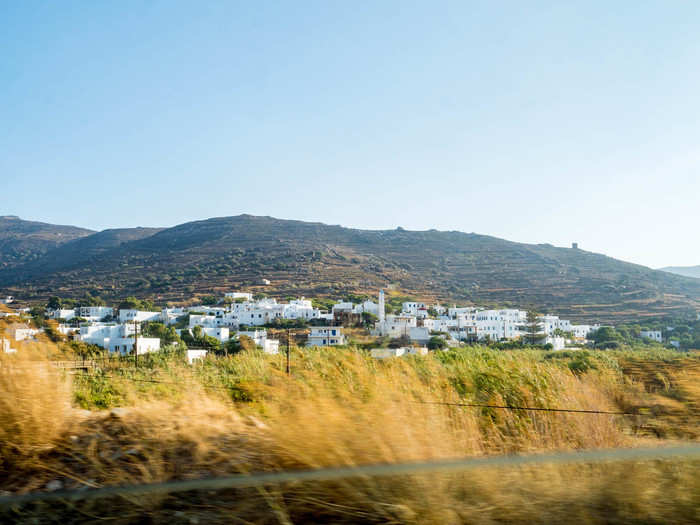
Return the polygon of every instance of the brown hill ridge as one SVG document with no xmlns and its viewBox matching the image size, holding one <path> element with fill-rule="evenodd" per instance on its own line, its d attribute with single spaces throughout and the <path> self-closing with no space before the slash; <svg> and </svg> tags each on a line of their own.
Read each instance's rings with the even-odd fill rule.
<svg viewBox="0 0 700 525">
<path fill-rule="evenodd" d="M 580 320 L 614 321 L 694 312 L 700 304 L 700 280 L 678 276 L 577 249 L 516 243 L 488 236 L 454 231 L 361 230 L 322 224 L 245 215 L 190 222 L 170 228 L 139 231 L 119 230 L 123 239 L 117 243 L 95 242 L 95 236 L 109 237 L 105 232 L 74 240 L 27 263 L 0 271 L 0 286 L 18 296 L 42 298 L 52 294 L 82 296 L 87 291 L 108 298 L 134 295 L 175 302 L 196 293 L 221 292 L 225 290 L 259 288 L 271 295 L 341 296 L 348 293 L 375 294 L 379 287 L 390 288 L 418 298 L 485 305 L 532 305 Z M 270 286 L 258 286 L 263 278 L 271 281 Z"/>
</svg>

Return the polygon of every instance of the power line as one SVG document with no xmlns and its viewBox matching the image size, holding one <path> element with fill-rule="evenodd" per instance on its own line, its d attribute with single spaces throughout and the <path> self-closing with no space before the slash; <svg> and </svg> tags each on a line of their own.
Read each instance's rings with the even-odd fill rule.
<svg viewBox="0 0 700 525">
<path fill-rule="evenodd" d="M 416 403 L 425 404 L 464 407 L 486 408 L 529 411 L 559 412 L 568 413 L 591 414 L 624 415 L 642 415 L 637 413 L 628 412 L 605 411 L 601 410 L 553 408 L 543 407 L 530 407 L 506 405 L 497 405 L 464 403 L 442 402 L 416 401 Z"/>
<path fill-rule="evenodd" d="M 569 409 L 563 408 L 533 407 L 506 405 L 500 405 L 469 403 L 446 402 L 430 401 L 413 401 L 410 403 L 420 404 L 450 406 L 476 408 L 486 408 L 506 410 L 531 411 L 586 414 L 639 416 L 643 414 L 633 412 L 611 411 L 588 409 Z M 181 386 L 182 383 L 149 379 L 144 379 L 121 376 L 103 375 L 102 377 L 114 379 L 123 379 L 136 382 L 141 382 Z M 222 390 L 230 390 L 229 387 L 215 385 L 204 383 L 197 383 L 206 388 Z"/>
<path fill-rule="evenodd" d="M 19 505 L 28 503 L 61 500 L 71 501 L 86 500 L 151 493 L 170 493 L 203 490 L 237 489 L 298 482 L 325 481 L 359 477 L 374 477 L 412 475 L 430 472 L 454 472 L 480 468 L 513 467 L 541 464 L 557 464 L 578 462 L 664 460 L 700 456 L 700 444 L 688 444 L 683 446 L 579 451 L 531 455 L 511 455 L 387 464 L 377 464 L 304 470 L 254 473 L 215 478 L 208 478 L 90 489 L 65 490 L 46 493 L 40 492 L 0 497 L 0 507 Z"/>
</svg>

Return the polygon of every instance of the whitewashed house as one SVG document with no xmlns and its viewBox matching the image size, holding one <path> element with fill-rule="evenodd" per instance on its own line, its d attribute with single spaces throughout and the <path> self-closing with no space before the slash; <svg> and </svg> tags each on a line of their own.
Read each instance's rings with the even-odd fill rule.
<svg viewBox="0 0 700 525">
<path fill-rule="evenodd" d="M 178 308 L 163 308 L 161 311 L 161 319 L 166 325 L 177 324 L 178 319 L 182 317 L 188 313 L 188 309 L 180 307 Z"/>
<path fill-rule="evenodd" d="M 219 316 L 223 316 L 228 310 L 228 308 L 224 306 L 216 306 L 198 305 L 196 306 L 187 307 L 189 312 L 202 313 L 210 315 Z"/>
<path fill-rule="evenodd" d="M 21 341 L 33 339 L 41 332 L 41 330 L 27 327 L 17 327 L 10 330 L 15 341 Z"/>
<path fill-rule="evenodd" d="M 159 322 L 163 320 L 162 316 L 162 312 L 158 311 L 158 312 L 143 311 L 132 309 L 119 309 L 119 323 L 148 322 L 148 321 Z"/>
<path fill-rule="evenodd" d="M 556 330 L 560 330 L 566 332 L 572 332 L 572 326 L 570 321 L 561 319 L 557 316 L 553 315 L 543 315 L 540 319 L 543 325 L 543 332 L 547 335 L 552 335 Z"/>
<path fill-rule="evenodd" d="M 552 344 L 552 350 L 558 351 L 560 350 L 564 350 L 566 346 L 566 342 L 564 337 L 558 336 L 547 336 L 545 339 L 544 344 Z"/>
<path fill-rule="evenodd" d="M 224 297 L 234 300 L 242 299 L 249 302 L 253 301 L 253 295 L 252 293 L 242 292 L 227 292 Z"/>
<path fill-rule="evenodd" d="M 384 359 L 409 355 L 427 355 L 429 350 L 425 347 L 402 347 L 400 348 L 379 348 L 371 349 L 370 352 L 371 357 L 378 359 Z"/>
<path fill-rule="evenodd" d="M 134 324 L 122 324 L 96 323 L 94 324 L 81 326 L 77 336 L 79 340 L 89 344 L 94 344 L 115 353 L 128 354 L 132 354 L 134 350 L 135 335 Z M 138 336 L 137 353 L 140 354 L 156 351 L 160 349 L 160 339 L 144 337 Z"/>
<path fill-rule="evenodd" d="M 374 330 L 371 333 L 376 336 L 386 336 L 394 338 L 405 336 L 410 336 L 411 329 L 417 327 L 417 320 L 415 316 L 401 315 L 386 315 L 384 319 L 376 322 Z"/>
<path fill-rule="evenodd" d="M 427 313 L 427 307 L 425 303 L 419 302 L 402 302 L 402 314 L 417 316 L 419 310 L 425 310 Z"/>
<path fill-rule="evenodd" d="M 663 341 L 662 332 L 660 331 L 641 331 L 640 333 L 640 337 L 643 338 L 650 339 L 657 342 L 661 342 Z"/>
<path fill-rule="evenodd" d="M 74 327 L 66 324 L 59 324 L 57 328 L 58 332 L 65 336 L 69 336 L 80 331 L 78 327 Z"/>
<path fill-rule="evenodd" d="M 576 325 L 571 324 L 571 331 L 573 334 L 575 339 L 581 340 L 585 340 L 590 333 L 600 328 L 600 324 L 588 325 L 586 324 Z"/>
<path fill-rule="evenodd" d="M 195 326 L 199 326 L 203 328 L 214 328 L 225 325 L 225 319 L 222 317 L 218 317 L 213 315 L 201 314 L 190 314 L 189 319 L 188 328 L 194 328 Z"/>
<path fill-rule="evenodd" d="M 114 313 L 114 309 L 112 307 L 102 306 L 88 306 L 84 307 L 79 307 L 77 310 L 77 316 L 92 322 L 98 322 L 108 317 L 112 317 Z"/>
<path fill-rule="evenodd" d="M 76 317 L 76 313 L 75 309 L 56 309 L 54 310 L 47 310 L 47 318 L 56 320 L 61 319 L 68 321 Z"/>
<path fill-rule="evenodd" d="M 367 300 L 359 304 L 354 307 L 353 313 L 360 314 L 365 313 L 369 313 L 374 315 L 378 315 L 378 304 L 370 300 Z"/>
<path fill-rule="evenodd" d="M 200 325 L 202 335 L 214 338 L 221 342 L 227 342 L 230 338 L 230 332 L 228 327 L 222 327 L 202 326 Z M 189 328 L 185 330 L 176 330 L 176 333 L 179 335 L 186 331 L 191 335 L 193 334 L 193 328 Z"/>
<path fill-rule="evenodd" d="M 333 314 L 339 313 L 343 314 L 354 313 L 355 305 L 351 302 L 346 302 L 340 301 L 334 305 L 333 304 L 332 311 Z"/>
<path fill-rule="evenodd" d="M 342 327 L 336 326 L 330 327 L 312 327 L 307 342 L 307 346 L 327 346 L 342 345 L 346 343 L 346 339 L 343 333 Z"/>
<path fill-rule="evenodd" d="M 456 318 L 456 316 L 461 315 L 465 315 L 473 313 L 477 311 L 474 307 L 461 307 L 453 306 L 448 309 L 448 316 L 452 318 Z"/>
<path fill-rule="evenodd" d="M 432 308 L 433 308 L 438 316 L 441 316 L 446 314 L 447 313 L 447 309 L 439 304 L 435 304 Z"/>
<path fill-rule="evenodd" d="M 244 336 L 248 337 L 267 354 L 279 354 L 279 340 L 267 339 L 267 330 L 255 330 L 253 331 L 239 331 L 236 335 L 239 337 Z"/>
<path fill-rule="evenodd" d="M 205 358 L 208 352 L 206 349 L 186 349 L 186 356 L 188 364 L 192 364 L 196 360 L 200 360 Z"/>
<path fill-rule="evenodd" d="M 160 350 L 160 338 L 154 338 L 138 337 L 138 339 L 126 337 L 128 338 L 114 338 L 109 340 L 106 347 L 110 352 L 119 353 L 126 355 L 134 354 L 134 346 L 136 340 L 137 342 L 137 354 L 140 355 Z"/>
<path fill-rule="evenodd" d="M 82 325 L 77 336 L 78 340 L 82 341 L 89 344 L 94 344 L 108 349 L 110 340 L 122 339 L 130 337 L 135 333 L 134 326 L 130 324 L 121 325 L 112 323 L 96 323 L 88 325 Z"/>
<path fill-rule="evenodd" d="M 320 310 L 313 308 L 311 301 L 303 297 L 299 299 L 290 301 L 289 304 L 283 305 L 282 316 L 285 319 L 289 319 L 293 320 L 298 319 L 306 319 L 304 320 L 318 319 L 320 315 Z"/>
</svg>

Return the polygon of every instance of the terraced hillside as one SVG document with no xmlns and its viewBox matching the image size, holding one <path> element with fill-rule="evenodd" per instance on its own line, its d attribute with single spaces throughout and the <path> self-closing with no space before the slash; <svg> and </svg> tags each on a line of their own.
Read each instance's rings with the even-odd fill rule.
<svg viewBox="0 0 700 525">
<path fill-rule="evenodd" d="M 679 267 L 668 267 L 662 268 L 659 270 L 679 275 L 696 278 L 700 279 L 700 265 L 695 266 Z"/>
<path fill-rule="evenodd" d="M 381 231 L 358 230 L 315 223 L 243 215 L 192 222 L 155 232 L 143 232 L 141 237 L 91 252 L 83 248 L 71 250 L 70 264 L 62 262 L 62 251 L 49 252 L 38 262 L 0 272 L 0 286 L 18 296 L 42 298 L 52 294 L 82 296 L 86 290 L 107 298 L 134 294 L 162 301 L 176 301 L 192 295 L 241 288 L 262 290 L 271 295 L 339 296 L 348 293 L 375 293 L 379 287 L 394 289 L 407 295 L 450 302 L 502 305 L 535 305 L 576 319 L 611 321 L 689 312 L 700 306 L 700 280 L 673 275 L 581 250 L 516 243 L 484 235 L 458 232 L 389 230 Z M 271 280 L 270 286 L 259 286 L 262 278 Z"/>
<path fill-rule="evenodd" d="M 10 269 L 39 259 L 48 252 L 72 240 L 88 236 L 95 233 L 91 230 L 71 226 L 55 225 L 39 222 L 22 220 L 15 216 L 0 216 L 0 270 Z"/>
</svg>

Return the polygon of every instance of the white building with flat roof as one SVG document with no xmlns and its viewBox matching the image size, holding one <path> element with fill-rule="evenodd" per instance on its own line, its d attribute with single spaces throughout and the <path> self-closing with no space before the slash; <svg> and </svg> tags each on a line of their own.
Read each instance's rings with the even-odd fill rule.
<svg viewBox="0 0 700 525">
<path fill-rule="evenodd" d="M 119 323 L 138 322 L 145 322 L 150 321 L 155 322 L 159 322 L 163 320 L 162 313 L 161 311 L 154 312 L 131 309 L 119 309 Z"/>
<path fill-rule="evenodd" d="M 62 319 L 68 321 L 76 317 L 76 313 L 75 309 L 57 309 L 55 310 L 47 310 L 47 317 L 50 319 L 56 319 L 54 320 Z"/>
<path fill-rule="evenodd" d="M 379 348 L 371 349 L 370 352 L 371 357 L 378 359 L 385 359 L 410 355 L 427 355 L 429 350 L 425 347 L 402 347 L 400 348 Z"/>
<path fill-rule="evenodd" d="M 240 331 L 235 334 L 238 337 L 244 336 L 248 337 L 267 354 L 279 354 L 279 340 L 267 339 L 267 330 L 254 330 L 252 331 Z"/>
<path fill-rule="evenodd" d="M 379 310 L 378 304 L 370 300 L 367 300 L 355 306 L 353 312 L 357 314 L 368 313 L 375 315 L 378 315 L 378 308 Z"/>
<path fill-rule="evenodd" d="M 660 331 L 652 331 L 646 330 L 648 331 L 642 331 L 640 332 L 640 336 L 641 338 L 650 339 L 656 342 L 661 342 L 663 341 L 662 332 Z"/>
<path fill-rule="evenodd" d="M 195 326 L 199 326 L 203 328 L 213 328 L 225 325 L 225 321 L 223 317 L 218 317 L 214 315 L 200 314 L 190 314 L 189 319 L 188 328 L 194 328 Z"/>
<path fill-rule="evenodd" d="M 404 336 L 410 336 L 411 328 L 415 328 L 417 325 L 417 320 L 415 316 L 405 315 L 385 315 L 383 320 L 377 321 L 374 329 L 371 333 L 375 336 L 386 336 L 394 338 Z"/>
<path fill-rule="evenodd" d="M 115 339 L 127 338 L 131 336 L 135 333 L 134 326 L 130 324 L 100 323 L 80 326 L 77 336 L 78 340 L 90 344 L 94 344 L 105 348 L 109 348 L 109 341 Z"/>
<path fill-rule="evenodd" d="M 133 354 L 135 341 L 137 341 L 137 354 L 140 355 L 160 350 L 160 339 L 156 338 L 138 337 L 138 339 L 128 337 L 126 338 L 114 338 L 107 341 L 105 347 L 111 352 L 126 355 Z"/>
<path fill-rule="evenodd" d="M 425 303 L 419 302 L 402 302 L 402 313 L 404 314 L 417 316 L 419 310 L 426 310 L 427 312 L 427 307 Z"/>
<path fill-rule="evenodd" d="M 581 340 L 585 340 L 590 333 L 600 328 L 600 325 L 591 325 L 583 324 L 577 325 L 571 324 L 571 331 L 575 339 Z"/>
<path fill-rule="evenodd" d="M 307 342 L 307 346 L 327 346 L 342 345 L 346 343 L 346 339 L 343 333 L 342 327 L 336 326 L 330 327 L 312 327 Z"/>
<path fill-rule="evenodd" d="M 201 330 L 201 334 L 204 336 L 211 337 L 216 339 L 220 342 L 227 342 L 230 338 L 230 332 L 228 327 L 221 327 L 203 326 L 199 325 Z M 176 330 L 176 332 L 180 337 L 183 332 L 189 332 L 190 335 L 193 335 L 193 328 L 187 328 L 189 329 Z"/>
<path fill-rule="evenodd" d="M 112 307 L 104 306 L 85 306 L 83 307 L 79 307 L 76 312 L 77 316 L 92 322 L 97 322 L 101 321 L 107 317 L 112 317 L 114 314 L 114 310 Z"/>
<path fill-rule="evenodd" d="M 208 352 L 206 349 L 186 349 L 186 356 L 188 364 L 193 364 L 195 360 L 200 360 L 205 358 Z"/>
<path fill-rule="evenodd" d="M 30 340 L 35 338 L 35 336 L 39 334 L 41 330 L 27 327 L 18 327 L 10 330 L 12 334 L 15 341 L 19 341 Z"/>
<path fill-rule="evenodd" d="M 253 295 L 252 293 L 242 292 L 227 292 L 229 293 L 225 293 L 225 297 L 233 300 L 242 299 L 246 301 L 253 301 Z"/>
</svg>

